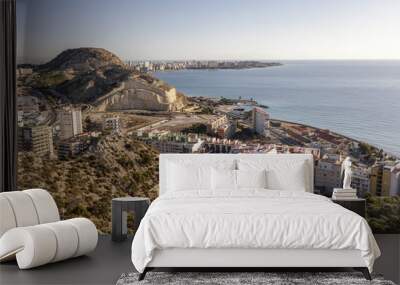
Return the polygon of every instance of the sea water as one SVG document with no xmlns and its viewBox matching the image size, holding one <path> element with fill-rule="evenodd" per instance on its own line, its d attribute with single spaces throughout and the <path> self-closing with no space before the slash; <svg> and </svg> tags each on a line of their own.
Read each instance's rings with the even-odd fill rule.
<svg viewBox="0 0 400 285">
<path fill-rule="evenodd" d="M 268 111 L 273 118 L 308 124 L 320 128 L 326 128 L 341 134 L 370 143 L 381 148 L 390 153 L 400 156 L 400 61 L 282 61 L 283 65 L 275 67 L 235 70 L 188 70 L 155 72 L 157 77 L 173 85 L 188 96 L 200 96 L 253 99 L 269 107 Z"/>
</svg>

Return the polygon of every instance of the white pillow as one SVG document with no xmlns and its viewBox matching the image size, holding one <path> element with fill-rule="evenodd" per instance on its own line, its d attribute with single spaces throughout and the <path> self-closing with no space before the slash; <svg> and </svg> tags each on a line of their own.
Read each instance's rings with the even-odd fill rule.
<svg viewBox="0 0 400 285">
<path fill-rule="evenodd" d="M 230 169 L 220 169 L 213 167 L 211 172 L 212 174 L 212 188 L 214 191 L 223 190 L 227 190 L 229 191 L 236 190 L 236 170 Z"/>
<path fill-rule="evenodd" d="M 212 191 L 211 174 L 211 168 L 222 169 L 236 169 L 236 160 L 215 159 L 202 161 L 195 161 L 185 158 L 181 158 L 173 161 L 168 161 L 166 165 L 166 170 L 167 174 L 166 183 L 167 192 L 199 190 L 202 191 Z"/>
<path fill-rule="evenodd" d="M 267 171 L 264 169 L 260 170 L 236 170 L 237 187 L 240 189 L 243 188 L 267 188 Z"/>
<path fill-rule="evenodd" d="M 246 160 L 240 159 L 238 162 L 238 166 L 239 170 L 248 170 L 253 171 L 262 169 L 266 169 L 267 173 L 267 188 L 274 190 L 303 191 L 307 191 L 309 183 L 311 183 L 308 178 L 309 168 L 305 160 L 301 160 L 289 159 L 281 160 L 278 158 L 273 160 L 271 159 L 258 159 Z"/>
<path fill-rule="evenodd" d="M 284 167 L 278 167 L 267 171 L 267 183 L 268 189 L 279 190 L 299 191 L 306 192 L 307 190 L 306 167 L 306 162 L 304 162 L 292 164 L 291 163 L 290 168 Z"/>
<path fill-rule="evenodd" d="M 174 163 L 168 163 L 168 191 L 183 191 L 211 189 L 211 168 L 207 166 L 197 166 L 197 167 Z"/>
</svg>

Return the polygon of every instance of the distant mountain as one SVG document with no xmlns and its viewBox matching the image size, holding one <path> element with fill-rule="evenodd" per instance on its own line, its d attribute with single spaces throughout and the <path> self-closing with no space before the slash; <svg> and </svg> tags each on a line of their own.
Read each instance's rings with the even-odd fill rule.
<svg viewBox="0 0 400 285">
<path fill-rule="evenodd" d="M 30 87 L 39 89 L 46 94 L 66 102 L 75 103 L 92 103 L 99 106 L 102 111 L 109 109 L 137 109 L 166 111 L 171 110 L 176 110 L 182 108 L 186 105 L 186 97 L 182 94 L 176 92 L 175 88 L 169 86 L 163 82 L 149 75 L 140 74 L 135 72 L 125 65 L 121 59 L 111 52 L 101 48 L 77 48 L 63 51 L 59 55 L 49 62 L 35 67 L 34 70 L 33 80 L 29 81 Z"/>
<path fill-rule="evenodd" d="M 102 48 L 78 48 L 76 49 L 69 49 L 62 52 L 56 57 L 48 63 L 38 66 L 38 70 L 47 70 L 51 71 L 56 70 L 64 70 L 72 69 L 76 71 L 81 72 L 92 71 L 100 69 L 107 69 L 118 66 L 121 67 L 125 67 L 125 64 L 114 54 Z"/>
</svg>

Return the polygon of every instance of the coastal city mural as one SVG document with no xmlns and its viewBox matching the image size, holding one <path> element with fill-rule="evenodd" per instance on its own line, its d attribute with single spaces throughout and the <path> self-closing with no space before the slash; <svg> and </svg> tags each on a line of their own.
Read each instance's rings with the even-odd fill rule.
<svg viewBox="0 0 400 285">
<path fill-rule="evenodd" d="M 334 189 L 342 186 L 341 164 L 347 156 L 352 160 L 352 187 L 357 189 L 357 195 L 367 199 L 367 219 L 374 233 L 400 233 L 400 140 L 384 139 L 386 134 L 379 126 L 390 124 L 389 128 L 400 134 L 395 118 L 399 114 L 392 114 L 393 122 L 386 122 L 385 115 L 392 110 L 400 110 L 398 95 L 400 91 L 399 79 L 390 83 L 390 88 L 376 88 L 365 83 L 364 72 L 369 68 L 372 78 L 376 69 L 382 78 L 378 85 L 392 77 L 391 71 L 400 76 L 400 62 L 301 61 L 241 59 L 202 59 L 166 60 L 134 59 L 120 55 L 99 44 L 89 47 L 73 46 L 68 42 L 52 56 L 45 59 L 29 57 L 31 40 L 37 51 L 41 43 L 20 35 L 19 62 L 17 70 L 18 138 L 18 188 L 23 189 L 37 187 L 48 189 L 56 200 L 63 217 L 86 216 L 93 221 L 101 232 L 111 232 L 111 198 L 128 195 L 156 198 L 158 194 L 158 153 L 304 153 L 313 155 L 315 162 L 314 184 L 316 193 L 330 197 Z M 27 1 L 19 1 L 19 25 L 26 25 L 23 11 Z M 342 94 L 329 94 L 327 90 L 343 90 Z M 43 42 L 53 41 L 42 34 Z M 355 95 L 359 96 L 356 103 L 350 101 Z M 384 97 L 371 105 L 377 96 Z M 48 1 L 41 1 L 43 5 L 53 5 Z M 387 66 L 388 73 L 379 72 Z M 80 38 L 80 31 L 73 32 Z"/>
</svg>

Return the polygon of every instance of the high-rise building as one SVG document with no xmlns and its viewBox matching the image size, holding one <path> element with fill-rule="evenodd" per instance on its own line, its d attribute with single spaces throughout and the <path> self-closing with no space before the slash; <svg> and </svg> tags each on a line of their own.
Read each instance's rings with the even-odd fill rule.
<svg viewBox="0 0 400 285">
<path fill-rule="evenodd" d="M 384 164 L 380 162 L 379 163 L 375 163 L 371 168 L 370 181 L 370 190 L 371 194 L 379 196 L 382 196 L 382 186 L 383 170 Z"/>
<path fill-rule="evenodd" d="M 399 162 L 394 166 L 393 166 L 391 170 L 391 174 L 390 191 L 389 192 L 391 196 L 393 196 L 400 195 L 400 162 Z"/>
<path fill-rule="evenodd" d="M 17 113 L 17 124 L 19 127 L 23 127 L 24 123 L 23 119 L 24 117 L 24 112 L 20 110 Z"/>
<path fill-rule="evenodd" d="M 215 135 L 220 138 L 232 138 L 236 131 L 237 122 L 228 120 L 228 119 L 227 115 L 223 115 L 215 118 L 211 119 L 207 122 L 207 133 L 211 135 Z"/>
<path fill-rule="evenodd" d="M 106 130 L 110 130 L 113 132 L 117 133 L 121 132 L 120 131 L 121 122 L 120 124 L 120 119 L 117 115 L 117 117 L 109 117 L 104 119 L 103 124 L 103 129 Z"/>
<path fill-rule="evenodd" d="M 18 149 L 25 151 L 30 151 L 38 155 L 38 156 L 51 155 L 53 154 L 53 144 L 52 131 L 51 127 L 47 126 L 26 126 L 18 128 Z"/>
<path fill-rule="evenodd" d="M 352 170 L 352 174 L 351 187 L 355 189 L 357 189 L 357 195 L 360 197 L 364 197 L 366 193 L 370 192 L 369 191 L 370 181 L 370 172 L 367 166 L 365 165 L 360 165 L 354 166 L 353 164 Z"/>
<path fill-rule="evenodd" d="M 269 118 L 269 114 L 264 110 L 262 108 L 256 107 L 252 109 L 252 123 L 253 131 L 258 134 L 262 135 L 266 135 L 265 134 L 266 123 Z"/>
<path fill-rule="evenodd" d="M 315 168 L 315 187 L 319 190 L 322 195 L 330 196 L 334 188 L 341 188 L 341 160 L 340 156 L 336 156 L 332 155 L 332 156 L 325 155 L 321 160 L 319 160 L 317 165 Z"/>
<path fill-rule="evenodd" d="M 370 186 L 370 193 L 374 195 L 381 196 L 400 195 L 400 165 L 393 162 L 387 163 L 382 162 L 378 162 L 371 167 Z"/>
<path fill-rule="evenodd" d="M 59 142 L 58 147 L 58 155 L 59 159 L 65 159 L 69 157 L 74 157 L 85 151 L 88 147 L 89 146 L 88 141 L 87 139 L 82 137 L 83 138 L 75 137 L 77 138 L 73 138 Z"/>
<path fill-rule="evenodd" d="M 228 118 L 226 115 L 222 115 L 215 118 L 210 119 L 207 123 L 207 132 L 211 134 L 216 134 L 219 127 L 224 125 L 228 123 Z"/>
<path fill-rule="evenodd" d="M 60 136 L 61 140 L 69 139 L 70 138 L 82 133 L 82 117 L 81 110 L 79 109 L 64 109 L 59 112 L 60 130 Z"/>
</svg>

